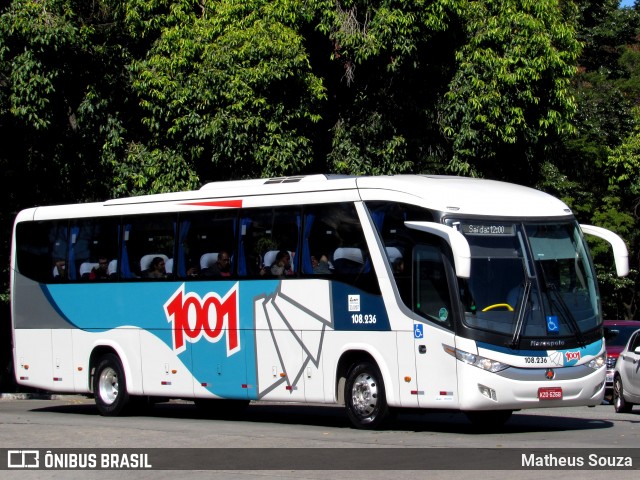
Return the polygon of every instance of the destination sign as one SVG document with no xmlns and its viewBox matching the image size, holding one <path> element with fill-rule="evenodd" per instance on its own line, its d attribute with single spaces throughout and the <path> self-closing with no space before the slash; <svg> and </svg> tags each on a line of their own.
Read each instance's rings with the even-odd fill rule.
<svg viewBox="0 0 640 480">
<path fill-rule="evenodd" d="M 462 230 L 464 234 L 471 235 L 496 236 L 514 236 L 514 228 L 513 224 L 462 224 Z"/>
</svg>

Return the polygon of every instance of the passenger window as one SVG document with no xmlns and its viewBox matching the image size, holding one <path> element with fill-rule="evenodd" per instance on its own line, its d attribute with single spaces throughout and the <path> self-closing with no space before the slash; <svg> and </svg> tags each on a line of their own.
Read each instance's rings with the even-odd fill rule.
<svg viewBox="0 0 640 480">
<path fill-rule="evenodd" d="M 235 211 L 207 211 L 181 215 L 180 220 L 180 234 L 177 252 L 177 265 L 174 261 L 175 269 L 174 274 L 179 278 L 211 278 L 233 276 L 236 268 L 236 248 L 237 244 L 236 235 L 237 216 Z"/>
<path fill-rule="evenodd" d="M 346 202 L 333 204 L 311 205 L 305 207 L 302 256 L 302 270 L 304 274 L 316 276 L 331 275 L 333 279 L 348 283 L 373 293 L 379 293 L 379 288 L 372 265 L 369 252 L 358 216 L 353 203 Z"/>
<path fill-rule="evenodd" d="M 33 280 L 43 283 L 60 282 L 67 281 L 69 277 L 67 270 L 68 244 L 68 221 L 53 221 L 27 222 L 18 224 L 16 229 L 17 261 L 17 269 L 20 273 Z"/>
<path fill-rule="evenodd" d="M 127 218 L 123 225 L 122 232 L 122 244 L 120 277 L 126 279 L 138 278 L 149 279 L 156 279 L 169 278 L 173 275 L 172 268 L 174 253 L 174 235 L 176 224 L 176 215 L 159 215 L 137 216 Z"/>
<path fill-rule="evenodd" d="M 336 224 L 334 223 L 335 213 L 332 213 L 333 205 L 313 205 L 305 207 L 303 241 L 302 273 L 309 275 L 321 274 L 317 272 L 328 270 L 329 274 L 333 273 L 334 269 L 333 263 L 331 262 L 333 253 L 341 244 Z M 320 262 L 323 257 L 326 258 L 326 265 L 320 266 Z"/>
<path fill-rule="evenodd" d="M 370 201 L 366 203 L 379 235 L 385 247 L 385 252 L 391 272 L 396 283 L 400 296 L 405 304 L 413 309 L 412 293 L 411 286 L 413 247 L 416 242 L 416 233 L 405 226 L 405 221 L 434 221 L 432 213 L 428 210 L 408 204 L 393 202 Z"/>
<path fill-rule="evenodd" d="M 442 258 L 442 254 L 439 247 L 435 245 L 417 245 L 413 252 L 413 269 L 415 273 L 414 290 L 414 301 L 413 310 L 424 317 L 449 328 L 452 326 L 452 314 L 450 297 L 444 262 Z"/>
<path fill-rule="evenodd" d="M 288 254 L 290 262 L 289 266 L 284 268 L 282 275 L 291 275 L 298 271 L 297 265 L 298 261 L 297 255 L 299 235 L 301 220 L 300 209 L 296 207 L 281 207 L 283 208 L 255 209 L 246 210 L 242 213 L 238 270 L 239 275 L 262 277 L 269 277 L 277 274 L 271 269 L 278 262 L 276 258 L 280 259 Z"/>
<path fill-rule="evenodd" d="M 76 280 L 84 281 L 89 280 L 104 280 L 117 278 L 117 271 L 109 271 L 109 264 L 113 267 L 117 265 L 118 251 L 118 238 L 119 218 L 109 217 L 105 218 L 72 220 L 70 230 L 70 239 L 69 260 Z"/>
</svg>

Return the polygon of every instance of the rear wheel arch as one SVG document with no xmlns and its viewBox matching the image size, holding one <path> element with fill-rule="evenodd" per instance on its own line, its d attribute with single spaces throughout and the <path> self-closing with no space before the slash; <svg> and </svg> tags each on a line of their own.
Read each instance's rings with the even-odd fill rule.
<svg viewBox="0 0 640 480">
<path fill-rule="evenodd" d="M 93 379 L 97 363 L 106 353 L 112 353 L 118 357 L 120 361 L 127 379 L 128 394 L 140 396 L 144 394 L 142 379 L 139 361 L 127 354 L 120 344 L 113 342 L 109 342 L 96 345 L 91 352 L 89 360 L 89 374 L 87 380 L 89 384 L 90 392 L 93 393 Z M 135 355 L 135 351 L 132 353 Z"/>
</svg>

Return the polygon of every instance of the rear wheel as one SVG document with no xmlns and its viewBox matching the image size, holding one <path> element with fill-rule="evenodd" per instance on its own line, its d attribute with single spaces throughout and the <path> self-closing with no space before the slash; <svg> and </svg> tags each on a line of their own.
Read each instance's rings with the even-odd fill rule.
<svg viewBox="0 0 640 480">
<path fill-rule="evenodd" d="M 619 376 L 614 379 L 613 396 L 613 400 L 615 411 L 618 413 L 629 413 L 632 409 L 632 404 L 625 401 L 624 397 L 624 393 L 622 381 Z"/>
<path fill-rule="evenodd" d="M 356 428 L 367 429 L 373 429 L 382 425 L 389 415 L 389 409 L 386 398 L 384 385 L 380 371 L 376 365 L 368 362 L 363 362 L 353 366 L 348 375 L 345 387 L 345 400 L 348 417 Z"/>
<path fill-rule="evenodd" d="M 116 354 L 108 353 L 101 357 L 96 366 L 93 379 L 93 390 L 97 407 L 101 415 L 106 416 L 116 416 L 120 414 L 129 401 L 129 396 L 127 392 L 125 374 L 120 360 Z"/>
</svg>

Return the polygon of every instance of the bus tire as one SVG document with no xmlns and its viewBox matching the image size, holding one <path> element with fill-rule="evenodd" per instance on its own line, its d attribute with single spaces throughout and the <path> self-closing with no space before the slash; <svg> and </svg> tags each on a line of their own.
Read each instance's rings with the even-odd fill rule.
<svg viewBox="0 0 640 480">
<path fill-rule="evenodd" d="M 361 429 L 374 429 L 379 427 L 389 418 L 389 408 L 386 399 L 385 388 L 379 368 L 375 364 L 368 362 L 362 362 L 354 365 L 349 371 L 345 385 L 345 403 L 348 416 L 354 427 Z"/>
<path fill-rule="evenodd" d="M 127 391 L 125 374 L 120 360 L 118 356 L 112 353 L 107 353 L 101 357 L 96 366 L 93 381 L 93 389 L 96 404 L 100 414 L 104 416 L 115 416 L 120 415 L 129 402 L 129 395 Z"/>
<path fill-rule="evenodd" d="M 622 381 L 620 377 L 616 376 L 614 380 L 613 395 L 613 402 L 616 413 L 627 413 L 631 412 L 633 405 L 624 399 L 624 393 Z"/>
</svg>

